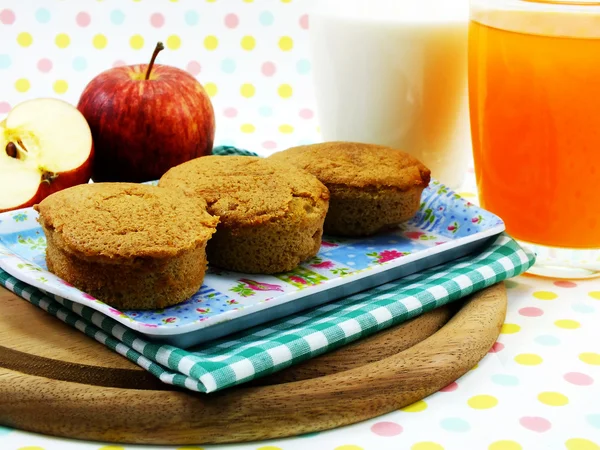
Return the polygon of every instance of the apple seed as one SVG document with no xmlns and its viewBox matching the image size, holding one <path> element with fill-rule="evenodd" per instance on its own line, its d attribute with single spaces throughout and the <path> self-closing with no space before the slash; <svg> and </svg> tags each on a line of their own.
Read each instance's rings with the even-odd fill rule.
<svg viewBox="0 0 600 450">
<path fill-rule="evenodd" d="M 145 77 L 145 80 L 148 80 L 156 58 L 159 52 L 163 50 L 164 46 L 162 42 L 158 42 L 153 53 L 149 64 L 147 70 Z"/>
<path fill-rule="evenodd" d="M 6 146 L 5 150 L 7 155 L 10 157 L 19 159 L 18 158 L 17 148 L 16 146 L 13 142 L 9 142 Z"/>
</svg>

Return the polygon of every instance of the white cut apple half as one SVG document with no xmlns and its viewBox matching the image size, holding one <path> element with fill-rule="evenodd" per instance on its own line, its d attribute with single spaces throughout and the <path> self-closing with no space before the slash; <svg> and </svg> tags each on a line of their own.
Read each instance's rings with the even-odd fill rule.
<svg viewBox="0 0 600 450">
<path fill-rule="evenodd" d="M 75 185 L 90 182 L 93 145 L 91 131 L 85 118 L 75 107 L 62 100 L 50 98 L 41 98 L 29 100 L 19 104 L 11 110 L 4 121 L 0 123 L 0 212 L 31 206 L 39 202 L 52 193 Z"/>
</svg>

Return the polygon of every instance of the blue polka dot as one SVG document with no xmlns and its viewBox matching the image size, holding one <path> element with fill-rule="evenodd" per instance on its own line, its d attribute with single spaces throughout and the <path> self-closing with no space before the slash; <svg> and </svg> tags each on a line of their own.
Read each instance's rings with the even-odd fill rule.
<svg viewBox="0 0 600 450">
<path fill-rule="evenodd" d="M 234 60 L 230 59 L 224 59 L 221 63 L 221 70 L 226 73 L 232 73 L 234 72 L 236 68 L 236 64 Z"/>
<path fill-rule="evenodd" d="M 471 428 L 468 422 L 462 419 L 458 418 L 447 418 L 440 421 L 440 426 L 444 429 L 448 431 L 461 432 L 468 432 Z"/>
<path fill-rule="evenodd" d="M 311 64 L 309 60 L 306 59 L 302 59 L 297 62 L 296 68 L 298 73 L 301 74 L 306 74 L 310 72 L 311 68 Z"/>
<path fill-rule="evenodd" d="M 185 13 L 184 17 L 185 21 L 188 25 L 192 26 L 196 25 L 199 21 L 199 16 L 197 12 L 192 10 L 190 10 Z"/>
<path fill-rule="evenodd" d="M 0 436 L 2 436 L 11 433 L 13 430 L 10 428 L 5 427 L 1 426 L 0 427 Z"/>
<path fill-rule="evenodd" d="M 572 308 L 575 312 L 586 314 L 592 313 L 596 310 L 593 306 L 584 304 L 574 304 L 573 303 Z"/>
<path fill-rule="evenodd" d="M 493 383 L 503 386 L 516 386 L 519 384 L 519 380 L 516 376 L 501 374 L 496 374 L 491 377 Z"/>
<path fill-rule="evenodd" d="M 259 108 L 259 114 L 264 117 L 268 117 L 272 116 L 273 112 L 272 108 L 268 106 L 263 106 Z"/>
<path fill-rule="evenodd" d="M 0 69 L 5 69 L 9 68 L 12 62 L 12 61 L 9 55 L 4 54 L 0 54 Z"/>
<path fill-rule="evenodd" d="M 560 340 L 556 337 L 551 335 L 539 335 L 541 336 L 537 336 L 534 340 L 535 342 L 541 345 L 548 346 L 556 346 L 560 344 Z"/>
<path fill-rule="evenodd" d="M 587 422 L 593 427 L 599 429 L 600 429 L 600 414 L 589 414 L 591 415 L 587 415 L 586 418 Z"/>
<path fill-rule="evenodd" d="M 110 14 L 110 19 L 112 23 L 116 25 L 120 25 L 124 22 L 125 18 L 125 16 L 123 12 L 119 10 L 113 10 Z"/>
<path fill-rule="evenodd" d="M 35 12 L 35 16 L 36 20 L 40 23 L 47 23 L 50 21 L 51 17 L 50 11 L 44 8 L 40 8 Z"/>
<path fill-rule="evenodd" d="M 80 56 L 73 58 L 72 66 L 75 71 L 84 71 L 87 67 L 87 62 L 85 58 L 81 56 Z"/>
<path fill-rule="evenodd" d="M 303 139 L 299 141 L 297 145 L 310 145 L 315 143 L 315 141 L 311 139 Z"/>
<path fill-rule="evenodd" d="M 265 26 L 269 26 L 273 24 L 274 20 L 274 18 L 273 14 L 269 11 L 264 11 L 260 13 L 259 20 L 261 24 Z"/>
</svg>

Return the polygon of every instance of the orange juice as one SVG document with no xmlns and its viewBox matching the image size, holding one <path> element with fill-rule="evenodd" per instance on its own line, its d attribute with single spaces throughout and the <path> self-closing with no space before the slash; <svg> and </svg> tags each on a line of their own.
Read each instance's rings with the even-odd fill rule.
<svg viewBox="0 0 600 450">
<path fill-rule="evenodd" d="M 485 7 L 484 2 L 472 9 L 469 37 L 469 88 L 471 121 L 475 168 L 481 205 L 503 218 L 509 233 L 517 239 L 546 246 L 579 249 L 600 249 L 600 8 L 588 5 L 552 6 L 544 13 L 536 12 L 527 2 L 512 0 L 513 7 L 495 11 Z"/>
</svg>

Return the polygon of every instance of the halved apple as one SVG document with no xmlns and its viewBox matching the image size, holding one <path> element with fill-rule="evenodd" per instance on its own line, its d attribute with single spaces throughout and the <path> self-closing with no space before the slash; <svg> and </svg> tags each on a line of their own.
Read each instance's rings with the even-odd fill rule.
<svg viewBox="0 0 600 450">
<path fill-rule="evenodd" d="M 75 185 L 89 182 L 91 175 L 91 164 L 93 152 L 92 136 L 89 125 L 83 115 L 73 106 L 61 100 L 49 98 L 41 98 L 25 101 L 12 109 L 4 121 L 0 123 L 0 212 L 31 206 L 39 202 L 52 193 Z"/>
</svg>

